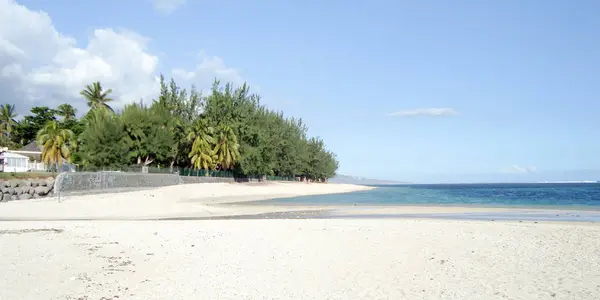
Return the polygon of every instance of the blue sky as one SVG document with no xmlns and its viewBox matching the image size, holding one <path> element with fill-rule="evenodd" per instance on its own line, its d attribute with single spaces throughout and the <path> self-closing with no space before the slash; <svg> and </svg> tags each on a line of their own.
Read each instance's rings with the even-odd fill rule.
<svg viewBox="0 0 600 300">
<path fill-rule="evenodd" d="M 600 71 L 600 1 L 346 1 L 335 0 L 275 1 L 195 1 L 172 0 L 172 9 L 165 10 L 167 0 L 157 9 L 151 0 L 58 1 L 24 0 L 18 2 L 33 11 L 42 10 L 48 14 L 56 31 L 76 39 L 77 47 L 86 48 L 94 29 L 107 28 L 147 37 L 145 51 L 158 57 L 155 71 L 171 76 L 174 68 L 193 69 L 199 58 L 216 56 L 259 91 L 265 103 L 290 115 L 302 117 L 310 127 L 310 134 L 321 136 L 340 159 L 340 174 L 418 182 L 445 181 L 476 181 L 483 178 L 498 181 L 600 179 L 600 144 L 597 133 L 600 123 L 599 79 Z"/>
</svg>

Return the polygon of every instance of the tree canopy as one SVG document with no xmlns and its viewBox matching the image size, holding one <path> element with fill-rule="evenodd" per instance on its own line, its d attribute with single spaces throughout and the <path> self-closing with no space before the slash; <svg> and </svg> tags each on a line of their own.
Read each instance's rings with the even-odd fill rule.
<svg viewBox="0 0 600 300">
<path fill-rule="evenodd" d="M 307 136 L 307 127 L 301 119 L 285 117 L 282 113 L 270 109 L 260 103 L 260 96 L 251 92 L 246 84 L 237 87 L 229 83 L 223 85 L 216 80 L 207 96 L 202 96 L 193 85 L 190 89 L 180 88 L 172 78 L 168 83 L 161 75 L 160 80 L 160 94 L 150 103 L 132 103 L 115 112 L 108 104 L 112 90 L 103 88 L 99 82 L 88 84 L 81 92 L 82 100 L 90 109 L 80 118 L 76 117 L 77 110 L 71 104 L 61 104 L 55 109 L 43 106 L 30 108 L 31 114 L 24 116 L 20 122 L 15 121 L 14 106 L 7 104 L 2 107 L 0 125 L 2 132 L 10 132 L 10 143 L 24 145 L 37 139 L 43 146 L 49 162 L 59 162 L 62 158 L 89 169 L 109 168 L 114 169 L 133 165 L 142 166 L 178 167 L 211 170 L 228 170 L 241 177 L 281 176 L 286 177 L 302 177 L 313 180 L 324 180 L 334 176 L 338 166 L 335 154 L 326 149 L 323 139 Z"/>
</svg>

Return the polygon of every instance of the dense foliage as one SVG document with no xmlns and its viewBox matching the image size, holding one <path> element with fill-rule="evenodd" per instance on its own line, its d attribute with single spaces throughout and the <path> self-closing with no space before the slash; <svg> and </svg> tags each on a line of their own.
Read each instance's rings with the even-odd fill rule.
<svg viewBox="0 0 600 300">
<path fill-rule="evenodd" d="M 63 161 L 69 161 L 89 169 L 111 168 L 115 169 L 133 165 L 142 166 L 159 166 L 165 168 L 182 167 L 209 170 L 231 170 L 239 177 L 261 177 L 266 175 L 288 177 L 302 177 L 314 180 L 322 180 L 334 176 L 338 163 L 333 153 L 327 150 L 321 138 L 307 137 L 307 128 L 301 119 L 283 117 L 282 113 L 273 111 L 260 104 L 260 96 L 250 93 L 248 85 L 236 86 L 215 82 L 208 96 L 203 97 L 193 87 L 189 90 L 180 88 L 172 79 L 168 84 L 161 75 L 161 93 L 151 104 L 135 103 L 127 105 L 120 111 L 115 111 L 107 104 L 112 101 L 110 89 L 104 90 L 99 82 L 88 85 L 80 92 L 89 109 L 81 119 L 76 118 L 77 111 L 69 104 L 61 104 L 55 109 L 47 107 L 33 107 L 30 114 L 17 122 L 13 104 L 0 107 L 0 145 L 13 147 L 36 141 L 44 147 L 44 161 L 59 164 Z"/>
</svg>

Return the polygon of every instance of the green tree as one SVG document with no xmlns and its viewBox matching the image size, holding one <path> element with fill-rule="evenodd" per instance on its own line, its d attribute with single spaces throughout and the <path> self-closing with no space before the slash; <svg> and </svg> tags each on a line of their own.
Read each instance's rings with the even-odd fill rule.
<svg viewBox="0 0 600 300">
<path fill-rule="evenodd" d="M 128 137 L 124 129 L 123 123 L 120 116 L 111 113 L 106 110 L 95 110 L 87 114 L 83 122 L 85 124 L 84 129 L 79 137 L 79 145 L 78 150 L 73 156 L 77 158 L 75 162 L 84 166 L 91 170 L 104 168 L 113 169 L 118 169 L 127 165 L 129 148 L 127 142 Z"/>
<path fill-rule="evenodd" d="M 167 83 L 161 75 L 159 96 L 149 106 L 139 103 L 128 105 L 120 112 L 116 113 L 109 107 L 111 90 L 104 91 L 98 82 L 89 85 L 80 93 L 86 98 L 91 109 L 82 119 L 75 118 L 75 109 L 67 104 L 60 105 L 56 110 L 45 107 L 35 107 L 19 123 L 11 123 L 11 136 L 0 135 L 17 143 L 26 144 L 36 139 L 39 131 L 50 122 L 57 125 L 57 130 L 67 130 L 77 136 L 77 143 L 68 142 L 71 160 L 91 168 L 105 168 L 116 169 L 136 163 L 187 167 L 191 165 L 197 169 L 233 169 L 235 176 L 262 177 L 266 175 L 297 176 L 320 181 L 334 176 L 338 166 L 335 154 L 327 149 L 321 139 L 308 137 L 306 125 L 299 119 L 287 117 L 281 112 L 271 110 L 260 103 L 260 96 L 251 92 L 246 84 L 236 87 L 229 83 L 222 86 L 217 80 L 205 98 L 192 87 L 187 90 L 178 86 L 172 78 Z M 0 121 L 0 131 L 7 132 L 5 124 Z M 58 122 L 56 115 L 63 117 Z M 0 140 L 3 145 L 8 142 Z"/>
<path fill-rule="evenodd" d="M 57 115 L 62 117 L 63 121 L 67 122 L 75 118 L 77 111 L 72 105 L 65 103 L 60 105 L 59 105 L 56 110 L 57 111 Z"/>
<path fill-rule="evenodd" d="M 188 129 L 191 127 L 194 120 L 198 119 L 200 115 L 199 113 L 202 100 L 200 95 L 192 85 L 189 95 L 186 90 L 179 87 L 172 78 L 168 85 L 161 74 L 160 81 L 160 94 L 157 100 L 153 102 L 151 109 L 165 120 L 164 124 L 170 133 L 173 139 L 168 152 L 168 161 L 164 162 L 172 167 L 176 164 L 181 165 L 186 165 L 189 161 L 188 155 L 190 151 L 192 142 L 186 139 Z"/>
<path fill-rule="evenodd" d="M 217 161 L 217 157 L 214 151 L 213 127 L 209 126 L 206 119 L 198 119 L 190 133 L 188 135 L 188 140 L 193 141 L 190 152 L 188 156 L 191 160 L 192 165 L 196 169 L 204 169 L 206 176 L 209 176 L 209 170 L 212 169 Z"/>
<path fill-rule="evenodd" d="M 174 143 L 172 133 L 169 129 L 168 125 L 171 118 L 168 112 L 159 106 L 149 108 L 141 104 L 134 103 L 126 106 L 123 110 L 122 117 L 124 128 L 127 134 L 127 142 L 129 146 L 129 156 L 138 164 L 148 165 L 154 161 L 163 162 L 168 159 L 171 148 Z"/>
<path fill-rule="evenodd" d="M 99 82 L 95 82 L 90 85 L 86 85 L 85 89 L 79 93 L 87 100 L 87 104 L 91 110 L 98 109 L 106 109 L 113 112 L 113 110 L 108 103 L 114 100 L 108 96 L 112 93 L 112 89 L 104 90 Z"/>
<path fill-rule="evenodd" d="M 22 120 L 14 127 L 11 135 L 11 139 L 16 143 L 23 145 L 28 144 L 36 140 L 37 134 L 48 122 L 52 121 L 56 121 L 56 110 L 50 108 L 46 106 L 38 106 L 30 108 L 31 115 L 24 116 Z"/>
<path fill-rule="evenodd" d="M 17 115 L 15 111 L 15 105 L 5 104 L 1 106 L 0 107 L 0 133 L 8 135 L 12 134 L 11 133 L 13 128 L 17 125 L 17 121 L 14 119 L 18 116 Z"/>
<path fill-rule="evenodd" d="M 216 162 L 220 165 L 222 169 L 232 169 L 237 161 L 239 160 L 240 153 L 239 152 L 239 146 L 236 135 L 231 127 L 224 125 L 219 127 L 216 138 L 216 145 L 213 151 L 216 156 Z"/>
<path fill-rule="evenodd" d="M 59 165 L 61 165 L 63 160 L 70 161 L 71 152 L 70 148 L 75 147 L 75 137 L 72 131 L 60 128 L 56 121 L 50 121 L 37 133 L 37 143 L 42 146 L 42 161 L 48 165 L 55 164 L 57 171 Z"/>
</svg>

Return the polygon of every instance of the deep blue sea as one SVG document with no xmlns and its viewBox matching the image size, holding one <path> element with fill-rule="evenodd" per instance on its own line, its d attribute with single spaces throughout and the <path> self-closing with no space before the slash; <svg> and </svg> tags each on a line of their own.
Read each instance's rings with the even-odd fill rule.
<svg viewBox="0 0 600 300">
<path fill-rule="evenodd" d="M 501 184 L 430 184 L 408 185 L 393 185 L 377 186 L 375 190 L 343 194 L 308 196 L 271 200 L 263 203 L 324 205 L 417 205 L 486 206 L 533 207 L 585 209 L 600 209 L 600 183 L 555 183 L 511 184 L 503 183 Z"/>
</svg>

